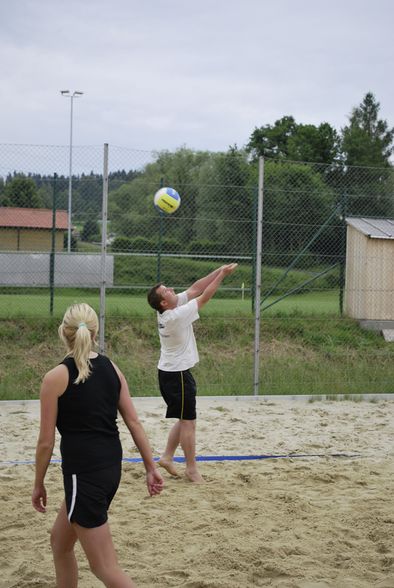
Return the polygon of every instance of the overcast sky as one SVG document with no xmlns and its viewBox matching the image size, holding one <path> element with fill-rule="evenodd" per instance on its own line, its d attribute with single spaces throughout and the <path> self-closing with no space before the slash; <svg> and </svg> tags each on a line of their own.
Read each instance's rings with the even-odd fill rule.
<svg viewBox="0 0 394 588">
<path fill-rule="evenodd" d="M 390 0 L 273 0 L 66 0 L 17 0 L 0 4 L 1 36 L 0 143 L 68 145 L 70 125 L 70 100 L 60 96 L 60 89 L 80 90 L 85 94 L 74 102 L 74 145 L 100 145 L 104 143 L 144 150 L 173 149 L 184 145 L 193 149 L 225 150 L 231 145 L 245 146 L 254 128 L 273 122 L 284 115 L 293 115 L 297 122 L 317 124 L 328 122 L 338 130 L 345 125 L 352 108 L 358 105 L 367 91 L 372 91 L 381 105 L 381 115 L 394 127 L 393 39 L 394 3 Z"/>
</svg>

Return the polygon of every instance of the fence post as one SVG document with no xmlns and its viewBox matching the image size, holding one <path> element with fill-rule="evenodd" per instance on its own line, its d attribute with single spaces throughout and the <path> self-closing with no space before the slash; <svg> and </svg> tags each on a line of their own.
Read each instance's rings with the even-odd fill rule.
<svg viewBox="0 0 394 588">
<path fill-rule="evenodd" d="M 164 213 L 162 211 L 158 210 L 159 216 L 159 235 L 158 240 L 157 263 L 157 272 L 156 281 L 157 283 L 161 282 L 161 260 L 162 242 L 164 229 L 163 224 Z M 164 183 L 163 178 L 161 178 L 160 181 L 160 188 L 162 188 Z"/>
<path fill-rule="evenodd" d="M 340 241 L 340 265 L 339 284 L 340 288 L 339 293 L 339 306 L 340 316 L 343 317 L 344 305 L 345 274 L 346 256 L 346 237 L 347 227 L 346 223 L 347 207 L 347 193 L 345 192 L 341 194 L 341 209 L 340 216 L 341 214 Z"/>
<path fill-rule="evenodd" d="M 102 219 L 101 255 L 101 271 L 100 294 L 99 328 L 99 347 L 100 353 L 105 353 L 105 313 L 106 291 L 106 266 L 107 244 L 107 228 L 108 206 L 108 154 L 109 148 L 108 143 L 104 143 L 104 150 L 103 175 Z"/>
<path fill-rule="evenodd" d="M 259 157 L 259 174 L 258 197 L 257 222 L 256 249 L 255 280 L 255 299 L 254 303 L 255 307 L 255 322 L 254 345 L 254 376 L 253 393 L 255 397 L 259 394 L 259 371 L 260 349 L 260 319 L 261 311 L 260 307 L 261 291 L 262 250 L 262 234 L 263 212 L 264 182 L 264 157 Z"/>
<path fill-rule="evenodd" d="M 255 292 L 256 270 L 256 264 L 257 230 L 257 212 L 259 196 L 258 186 L 254 189 L 253 206 L 253 226 L 252 249 L 252 264 L 251 287 L 251 308 L 253 315 L 255 312 Z"/>
<path fill-rule="evenodd" d="M 53 192 L 52 215 L 52 222 L 51 241 L 50 264 L 49 272 L 50 290 L 50 315 L 53 316 L 54 298 L 54 286 L 55 264 L 56 237 L 56 191 L 57 187 L 56 185 L 57 175 L 58 174 L 54 173 L 53 180 Z"/>
</svg>

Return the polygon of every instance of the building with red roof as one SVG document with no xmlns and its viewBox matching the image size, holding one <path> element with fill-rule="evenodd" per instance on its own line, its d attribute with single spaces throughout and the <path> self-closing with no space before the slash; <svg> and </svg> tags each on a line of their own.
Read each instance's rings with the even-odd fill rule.
<svg viewBox="0 0 394 588">
<path fill-rule="evenodd" d="M 0 250 L 5 251 L 35 251 L 39 252 L 51 250 L 52 242 L 52 236 L 53 214 L 51 209 L 7 207 L 0 207 Z M 55 251 L 63 251 L 64 247 L 64 236 L 68 229 L 68 212 L 64 210 L 56 210 L 55 231 Z"/>
</svg>

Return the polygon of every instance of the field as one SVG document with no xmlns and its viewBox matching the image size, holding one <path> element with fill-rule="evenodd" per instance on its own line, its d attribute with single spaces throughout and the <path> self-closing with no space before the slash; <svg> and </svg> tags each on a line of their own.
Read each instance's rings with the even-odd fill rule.
<svg viewBox="0 0 394 588">
<path fill-rule="evenodd" d="M 15 288 L 9 294 L 0 293 L 0 319 L 31 318 L 39 318 L 50 317 L 50 297 L 47 290 L 37 289 L 24 290 Z M 264 316 L 285 316 L 298 314 L 305 315 L 335 316 L 339 311 L 338 293 L 334 291 L 324 291 L 289 297 L 284 299 L 277 305 L 273 306 L 264 312 Z M 152 314 L 145 297 L 122 293 L 118 294 L 111 292 L 106 299 L 106 312 L 108 316 L 136 316 L 147 318 Z M 240 295 L 236 298 L 214 298 L 204 310 L 204 315 L 211 316 L 244 316 L 249 318 L 253 316 L 252 303 L 249 297 L 242 300 Z M 82 300 L 90 304 L 98 311 L 100 300 L 99 290 L 56 289 L 53 300 L 53 316 L 61 318 L 66 308 L 72 303 Z M 274 300 L 271 296 L 264 304 L 269 304 Z"/>
<path fill-rule="evenodd" d="M 310 394 L 321 395 L 379 393 L 392 393 L 394 377 L 392 344 L 386 343 L 380 334 L 361 330 L 354 320 L 338 317 L 338 292 L 314 292 L 290 297 L 263 313 L 261 323 L 260 354 L 260 394 Z M 0 399 L 29 399 L 38 397 L 39 385 L 43 374 L 63 358 L 63 349 L 57 337 L 57 327 L 66 307 L 75 301 L 86 300 L 98 310 L 99 293 L 64 290 L 55 292 L 53 317 L 49 317 L 49 298 L 47 293 L 34 291 L 21 295 L 16 293 L 0 296 Z M 200 363 L 195 369 L 200 395 L 253 395 L 254 319 L 250 300 L 216 298 L 204 309 L 195 328 L 200 354 Z M 156 369 L 159 347 L 154 314 L 148 306 L 144 297 L 118 294 L 109 294 L 106 303 L 106 351 L 124 372 L 129 382 L 132 394 L 136 396 L 157 396 Z"/>
</svg>

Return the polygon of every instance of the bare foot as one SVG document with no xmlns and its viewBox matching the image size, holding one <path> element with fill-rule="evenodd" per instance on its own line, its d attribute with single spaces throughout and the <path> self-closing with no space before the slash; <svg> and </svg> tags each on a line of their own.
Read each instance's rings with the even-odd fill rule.
<svg viewBox="0 0 394 588">
<path fill-rule="evenodd" d="M 194 483 L 197 484 L 204 484 L 205 482 L 204 478 L 201 475 L 197 470 L 193 470 L 189 471 L 186 468 L 185 473 L 185 475 L 189 481 Z"/>
<path fill-rule="evenodd" d="M 178 472 L 175 466 L 173 461 L 168 459 L 162 458 L 161 457 L 158 461 L 158 465 L 162 467 L 171 475 L 175 477 L 180 477 Z"/>
</svg>

